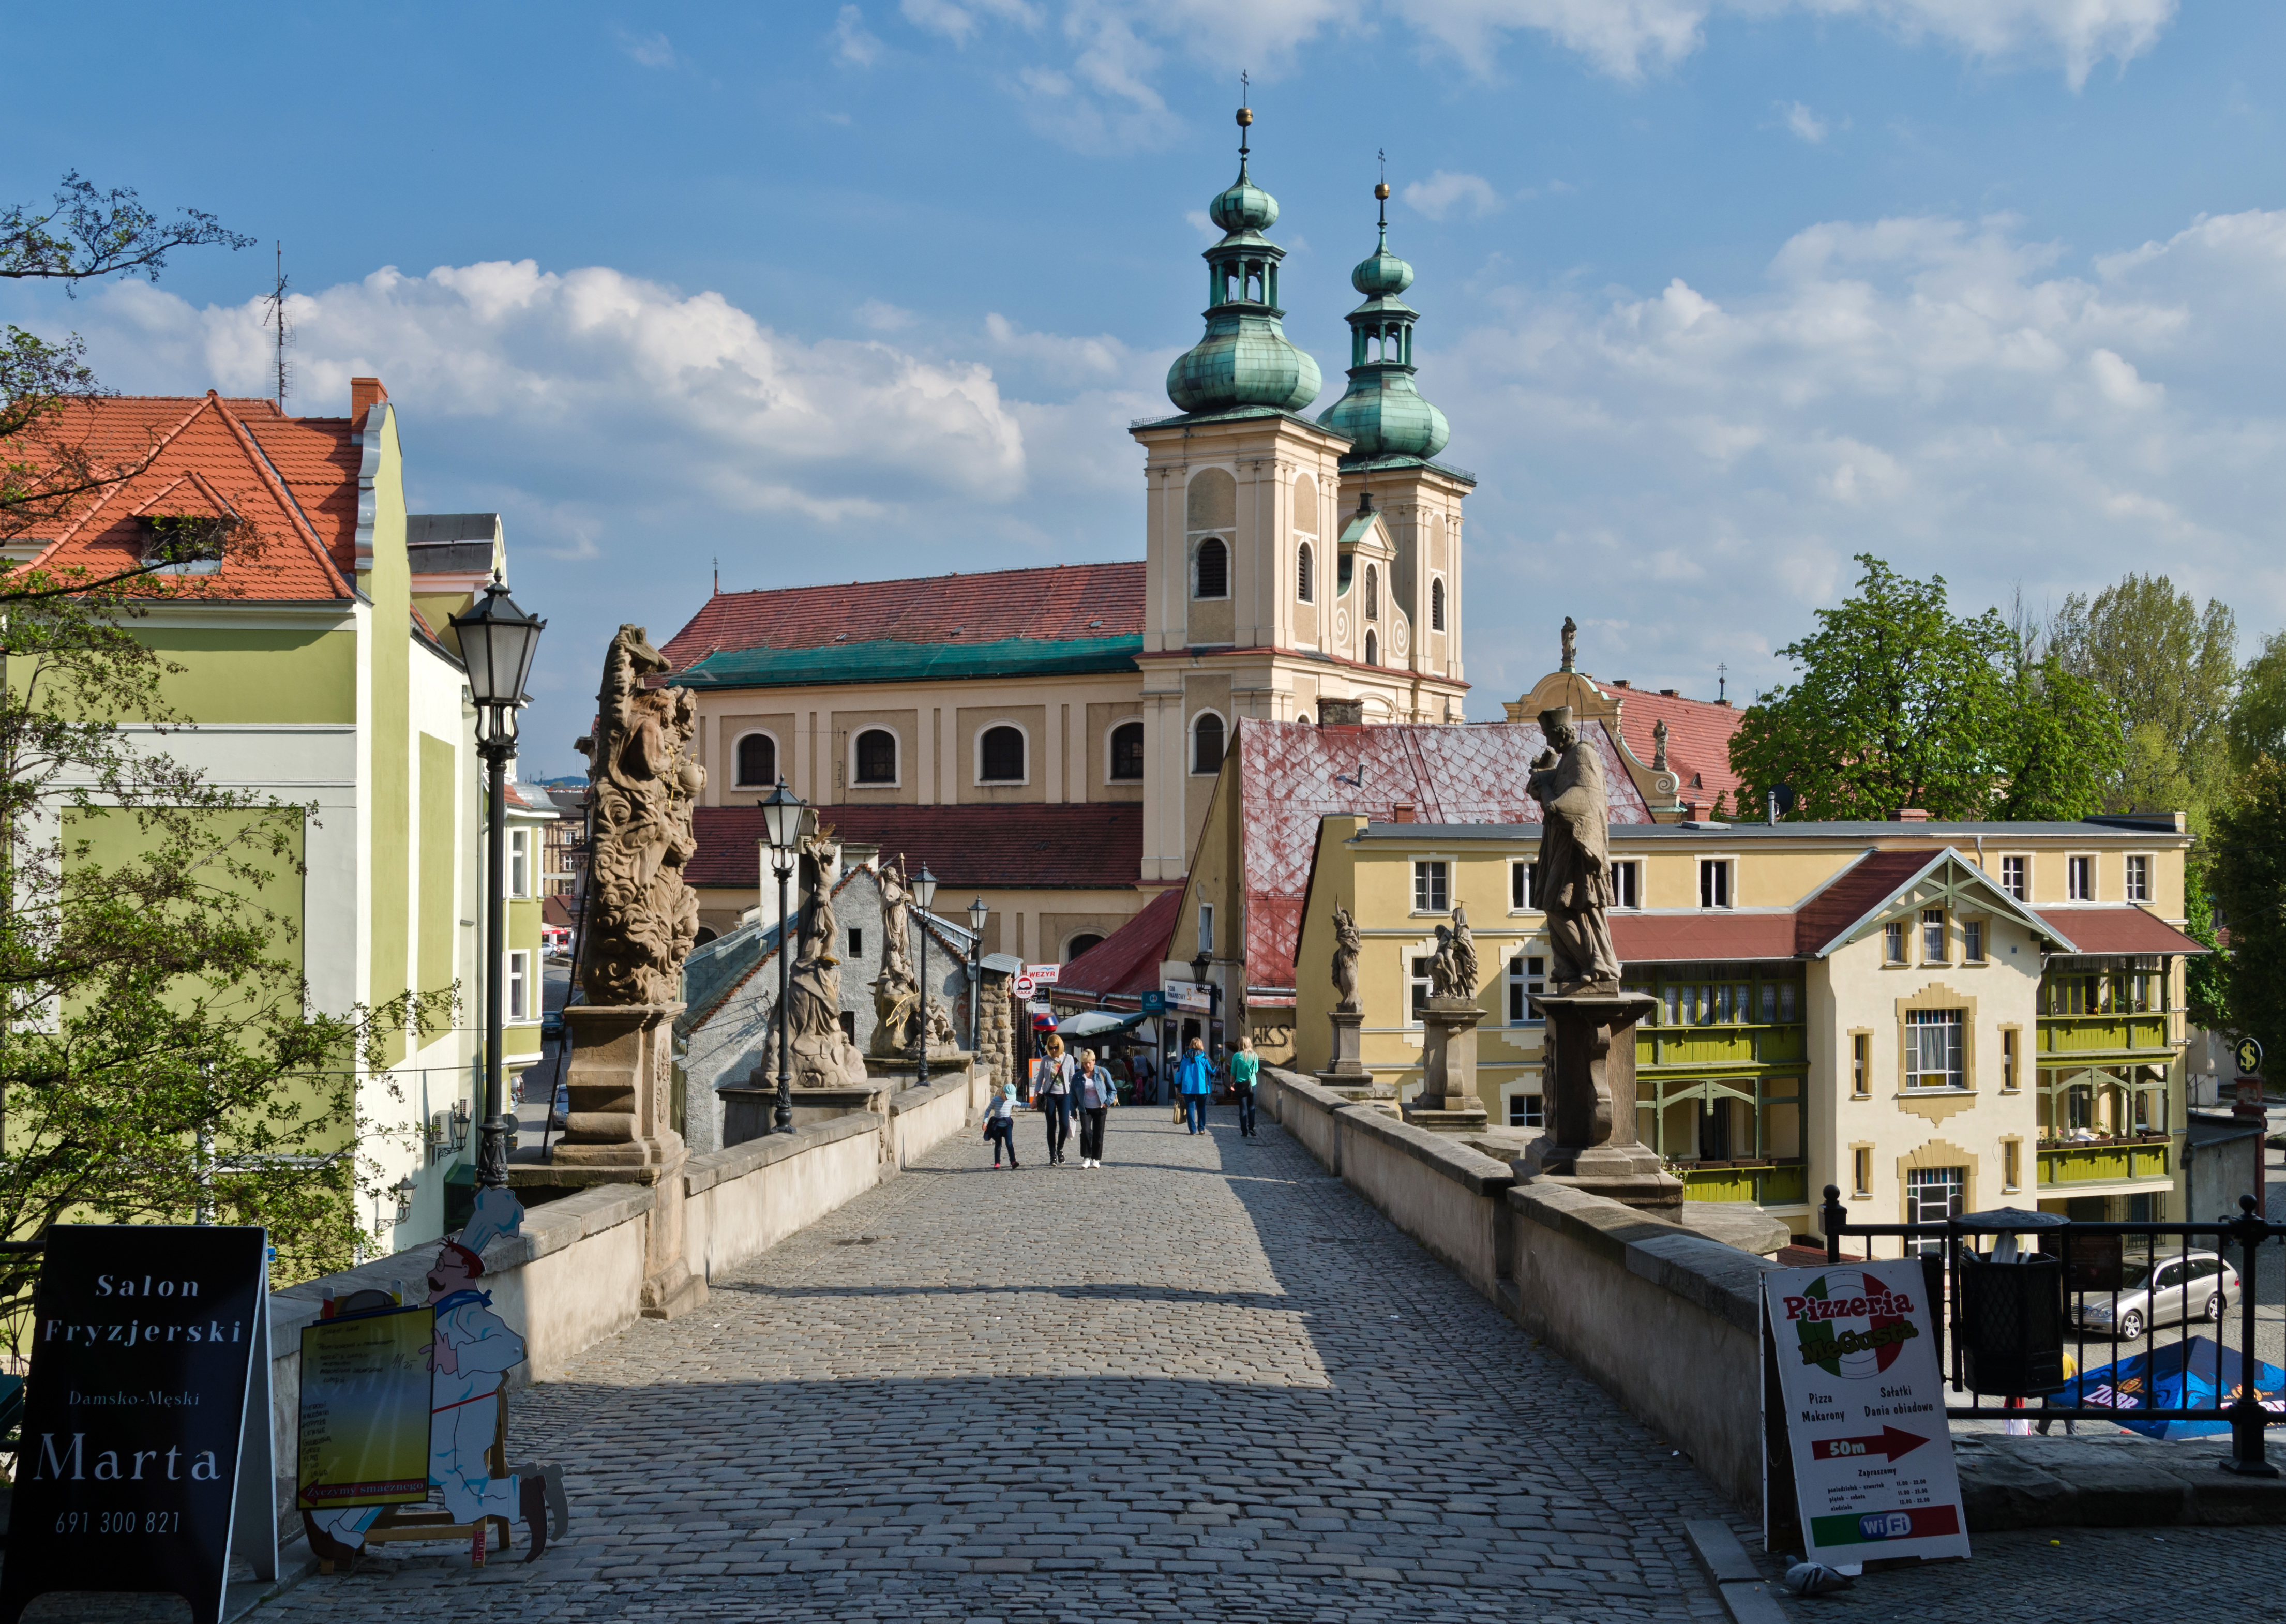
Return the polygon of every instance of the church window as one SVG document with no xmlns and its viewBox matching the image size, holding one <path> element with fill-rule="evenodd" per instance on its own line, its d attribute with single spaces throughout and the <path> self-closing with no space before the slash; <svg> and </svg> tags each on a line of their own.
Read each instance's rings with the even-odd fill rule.
<svg viewBox="0 0 2286 1624">
<path fill-rule="evenodd" d="M 894 785 L 897 780 L 897 742 L 895 735 L 885 729 L 874 729 L 859 733 L 855 744 L 855 778 L 857 784 Z"/>
<path fill-rule="evenodd" d="M 1432 631 L 1446 631 L 1446 602 L 1445 585 L 1441 578 L 1432 579 L 1431 598 L 1431 625 Z"/>
<path fill-rule="evenodd" d="M 752 733 L 740 737 L 737 744 L 737 784 L 741 787 L 767 787 L 774 784 L 777 777 L 776 741 L 768 734 Z"/>
<path fill-rule="evenodd" d="M 1015 726 L 1003 724 L 985 729 L 980 742 L 980 780 L 983 782 L 1021 782 L 1026 776 L 1024 734 Z"/>
<path fill-rule="evenodd" d="M 1222 719 L 1211 713 L 1202 713 L 1194 723 L 1194 774 L 1210 775 L 1218 772 L 1223 759 L 1225 731 Z"/>
<path fill-rule="evenodd" d="M 1313 601 L 1314 591 L 1312 548 L 1307 543 L 1303 543 L 1299 548 L 1297 556 L 1297 595 L 1300 601 L 1306 603 Z"/>
<path fill-rule="evenodd" d="M 1202 599 L 1228 596 L 1228 555 L 1226 547 L 1219 538 L 1209 537 L 1198 548 L 1196 568 L 1196 596 Z"/>
<path fill-rule="evenodd" d="M 1112 731 L 1110 742 L 1109 779 L 1115 782 L 1139 782 L 1143 779 L 1145 753 L 1144 726 L 1141 721 L 1131 721 L 1117 725 Z"/>
<path fill-rule="evenodd" d="M 1366 635 L 1365 642 L 1364 662 L 1369 665 L 1378 665 L 1378 646 L 1376 635 L 1369 629 Z"/>
<path fill-rule="evenodd" d="M 1364 615 L 1367 619 L 1378 619 L 1378 590 L 1377 572 L 1374 565 L 1368 564 L 1365 572 L 1364 605 Z"/>
</svg>

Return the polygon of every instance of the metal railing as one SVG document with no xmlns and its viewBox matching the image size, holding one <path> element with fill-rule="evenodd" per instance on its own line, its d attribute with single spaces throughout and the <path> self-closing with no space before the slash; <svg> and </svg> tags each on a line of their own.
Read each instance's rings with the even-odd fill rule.
<svg viewBox="0 0 2286 1624">
<path fill-rule="evenodd" d="M 1971 1402 L 1947 1406 L 1947 1416 L 1991 1421 L 2227 1423 L 2232 1445 L 2222 1469 L 2246 1475 L 2278 1476 L 2266 1456 L 2266 1431 L 2274 1419 L 2286 1420 L 2286 1396 L 2274 1373 L 2266 1387 L 2258 1344 L 2261 1246 L 2286 1233 L 2260 1216 L 2253 1195 L 2241 1197 L 2239 1216 L 2206 1222 L 2085 1222 L 2054 1214 L 2011 1210 L 1917 1223 L 1851 1223 L 1836 1186 L 1828 1185 L 1821 1210 L 1829 1263 L 1849 1262 L 1845 1244 L 1859 1239 L 1872 1261 L 1873 1237 L 1896 1237 L 1904 1253 L 1919 1251 L 1929 1302 L 1947 1306 L 1935 1328 L 1953 1389 L 1971 1395 Z M 2211 1382 L 2196 1370 L 2193 1336 L 2211 1326 L 2218 1336 Z M 2066 1340 L 2077 1344 L 2077 1376 L 2064 1376 Z M 2178 1387 L 2174 1405 L 2154 1403 L 2163 1382 Z M 2229 1309 L 2239 1309 L 2238 1346 L 2228 1346 Z M 2164 1376 L 2164 1351 L 2179 1346 L 2175 1371 Z M 2178 1335 L 2161 1339 L 2163 1316 L 2180 1326 Z M 2209 1388 L 2208 1401 L 2192 1403 L 2195 1384 Z M 2134 1375 L 2119 1368 L 2140 1358 Z M 2090 1382 L 2108 1366 L 2109 1380 Z"/>
</svg>

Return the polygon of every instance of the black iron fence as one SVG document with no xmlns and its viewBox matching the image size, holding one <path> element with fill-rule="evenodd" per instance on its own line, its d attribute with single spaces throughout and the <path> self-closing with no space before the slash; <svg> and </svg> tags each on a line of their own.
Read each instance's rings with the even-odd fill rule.
<svg viewBox="0 0 2286 1624">
<path fill-rule="evenodd" d="M 1946 1407 L 1949 1417 L 2058 1423 L 2095 1420 L 2164 1431 L 2169 1423 L 2229 1425 L 2232 1445 L 2224 1469 L 2249 1475 L 2278 1476 L 2266 1456 L 2266 1428 L 2286 1415 L 2280 1369 L 2260 1359 L 2258 1302 L 2263 1245 L 2286 1234 L 2260 1217 L 2253 1196 L 2241 1197 L 2239 1216 L 2210 1222 L 2080 1222 L 2058 1214 L 2004 1210 L 1919 1223 L 1853 1224 L 1834 1186 L 1826 1186 L 1822 1212 L 1829 1262 L 1849 1262 L 1849 1242 L 1864 1242 L 1863 1257 L 1873 1258 L 1872 1237 L 1896 1237 L 1903 1255 L 1919 1254 L 1930 1304 L 1944 1304 L 1946 1313 L 1932 1316 L 1952 1385 L 1970 1400 Z M 2235 1309 L 2239 1330 L 2233 1348 L 2228 1327 Z"/>
</svg>

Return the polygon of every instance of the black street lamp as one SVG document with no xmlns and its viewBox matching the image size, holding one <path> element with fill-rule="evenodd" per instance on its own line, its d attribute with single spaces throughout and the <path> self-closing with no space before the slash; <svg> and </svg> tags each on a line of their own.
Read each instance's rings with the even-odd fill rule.
<svg viewBox="0 0 2286 1624">
<path fill-rule="evenodd" d="M 1189 963 L 1194 973 L 1194 981 L 1204 987 L 1210 997 L 1210 1006 L 1206 1034 L 1206 1045 L 1210 1059 L 1217 1044 L 1215 1034 L 1220 992 L 1219 987 L 1209 979 L 1213 961 L 1211 954 L 1202 948 Z"/>
<path fill-rule="evenodd" d="M 916 1016 L 917 1086 L 925 1085 L 927 1080 L 927 1054 L 929 1002 L 928 994 L 927 950 L 928 934 L 926 917 L 936 890 L 937 879 L 924 863 L 912 883 L 913 895 L 921 917 L 918 920 L 918 996 Z"/>
<path fill-rule="evenodd" d="M 980 1022 L 981 933 L 990 910 L 980 895 L 969 906 L 966 913 L 972 927 L 969 973 L 970 992 L 970 1024 L 969 1046 L 973 1052 L 981 1049 Z"/>
<path fill-rule="evenodd" d="M 788 881 L 792 872 L 809 806 L 793 794 L 782 776 L 771 793 L 760 803 L 765 828 L 765 847 L 778 884 L 779 928 L 777 956 L 779 966 L 778 1024 L 780 1029 L 776 1132 L 790 1133 L 793 1131 L 790 1061 L 790 1024 L 787 1007 L 790 988 L 790 963 L 793 942 L 792 921 L 788 918 Z"/>
<path fill-rule="evenodd" d="M 484 1113 L 477 1159 L 477 1184 L 500 1188 L 508 1183 L 502 1080 L 503 1007 L 506 948 L 506 850 L 505 798 L 507 765 L 516 754 L 516 711 L 525 701 L 525 684 L 545 621 L 529 616 L 513 603 L 497 572 L 481 600 L 451 620 L 469 675 L 469 690 L 477 712 L 477 747 L 488 769 L 486 889 L 486 979 Z"/>
</svg>

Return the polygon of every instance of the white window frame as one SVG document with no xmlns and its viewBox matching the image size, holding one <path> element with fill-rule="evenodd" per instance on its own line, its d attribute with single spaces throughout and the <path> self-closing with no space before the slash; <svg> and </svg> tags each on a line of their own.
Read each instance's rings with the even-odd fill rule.
<svg viewBox="0 0 2286 1624">
<path fill-rule="evenodd" d="M 1198 952 L 1211 956 L 1215 950 L 1214 935 L 1214 904 L 1202 902 L 1198 906 L 1196 937 Z"/>
<path fill-rule="evenodd" d="M 1510 914 L 1541 914 L 1546 911 L 1532 880 L 1532 875 L 1537 865 L 1537 859 L 1512 858 L 1510 862 L 1509 895 Z M 1517 898 L 1520 887 L 1523 893 L 1521 903 Z"/>
<path fill-rule="evenodd" d="M 1643 863 L 1641 859 L 1615 860 L 1611 865 L 1614 899 L 1613 908 L 1637 911 L 1641 907 Z M 1627 882 L 1622 887 L 1620 877 L 1624 871 Z"/>
<path fill-rule="evenodd" d="M 1231 533 L 1219 530 L 1195 532 L 1189 544 L 1189 581 L 1191 601 L 1220 603 L 1232 601 L 1235 566 L 1234 551 Z M 1200 591 L 1200 555 L 1208 540 L 1219 541 L 1224 548 L 1225 563 L 1224 591 L 1209 595 Z"/>
<path fill-rule="evenodd" d="M 846 755 L 847 788 L 856 791 L 895 790 L 903 788 L 903 769 L 908 756 L 901 730 L 890 723 L 869 722 L 853 726 L 848 731 Z M 858 776 L 858 741 L 863 735 L 876 731 L 886 732 L 895 745 L 895 774 L 890 781 L 862 781 Z"/>
<path fill-rule="evenodd" d="M 1450 864 L 1446 859 L 1415 859 L 1413 866 L 1413 906 L 1411 911 L 1414 915 L 1443 915 L 1450 912 Z M 1434 885 L 1432 900 L 1424 902 L 1424 884 Z"/>
<path fill-rule="evenodd" d="M 2147 853 L 2124 854 L 2123 860 L 2123 887 L 2125 902 L 2147 904 L 2153 901 L 2154 887 L 2152 883 L 2153 862 L 2151 855 Z"/>
<path fill-rule="evenodd" d="M 1546 991 L 1548 952 L 1544 947 L 1536 951 L 1520 947 L 1508 956 L 1505 969 L 1507 987 L 1507 1024 L 1512 1027 L 1544 1026 L 1544 1017 L 1533 1014 L 1528 996 L 1532 991 Z M 1541 966 L 1536 975 L 1531 968 L 1535 962 Z"/>
<path fill-rule="evenodd" d="M 1967 1088 L 1967 1011 L 1963 1009 L 1919 1009 L 1905 1011 L 1905 1064 L 1904 1085 L 1907 1092 L 1963 1092 Z M 1933 1033 L 1951 1035 L 1949 1043 L 1940 1037 L 1937 1046 L 1944 1050 L 1938 1069 L 1931 1070 L 1924 1064 L 1931 1051 L 1927 1037 Z M 1937 1083 L 1916 1082 L 1916 1078 L 1931 1076 L 1953 1079 Z"/>
<path fill-rule="evenodd" d="M 1961 919 L 1959 923 L 1965 965 L 1979 965 L 1988 963 L 1990 950 L 1990 921 L 1981 918 Z"/>
<path fill-rule="evenodd" d="M 508 896 L 520 900 L 528 899 L 533 895 L 532 886 L 534 866 L 530 838 L 532 832 L 529 826 L 516 826 L 506 830 L 506 863 L 505 892 Z"/>
<path fill-rule="evenodd" d="M 1517 1087 L 1508 1093 L 1504 1101 L 1510 1127 L 1546 1127 L 1546 1118 L 1544 1090 Z"/>
<path fill-rule="evenodd" d="M 531 951 L 523 948 L 507 950 L 503 989 L 503 1019 L 506 1023 L 525 1024 L 535 1019 L 530 1012 Z"/>
<path fill-rule="evenodd" d="M 1916 922 L 1922 962 L 1927 966 L 1949 966 L 1951 962 L 1950 958 L 1951 934 L 1950 921 L 1942 907 L 1933 908 L 1924 907 L 1916 911 Z M 1939 950 L 1934 954 L 1929 952 L 1931 929 L 1936 932 L 1935 941 Z"/>
<path fill-rule="evenodd" d="M 981 721 L 974 729 L 972 745 L 972 787 L 1027 787 L 1031 782 L 1030 770 L 1034 761 L 1034 748 L 1028 726 L 1012 717 L 993 717 Z M 986 733 L 1003 727 L 1014 729 L 1023 742 L 1025 771 L 1022 777 L 1015 778 L 987 778 L 983 772 L 982 749 Z"/>
<path fill-rule="evenodd" d="M 1433 981 L 1429 968 L 1433 958 L 1433 948 L 1416 943 L 1403 948 L 1407 994 L 1405 1013 L 1407 1025 L 1415 1029 L 1423 1028 L 1419 1007 L 1433 992 Z"/>
<path fill-rule="evenodd" d="M 2029 904 L 2031 898 L 2033 880 L 2033 867 L 2031 855 L 2027 853 L 1998 854 L 1999 866 L 1997 882 L 1999 889 L 2017 902 Z M 2020 864 L 2021 889 L 2012 888 L 2007 880 L 2008 864 L 2012 862 Z"/>
<path fill-rule="evenodd" d="M 1699 857 L 1699 907 L 1703 911 L 1733 911 L 1737 907 L 1737 858 L 1733 855 L 1714 855 Z M 1716 903 L 1706 903 L 1707 870 L 1711 867 L 1719 867 L 1722 873 L 1722 888 L 1725 900 Z"/>
<path fill-rule="evenodd" d="M 1889 967 L 1904 967 L 1909 963 L 1905 934 L 1905 921 L 1891 920 L 1884 923 L 1882 932 L 1884 966 Z"/>
<path fill-rule="evenodd" d="M 1107 726 L 1104 739 L 1103 780 L 1106 785 L 1141 784 L 1148 779 L 1148 730 L 1141 716 L 1113 717 Z M 1130 725 L 1144 729 L 1144 771 L 1134 778 L 1121 778 L 1114 775 L 1113 769 L 1115 759 L 1115 737 L 1120 729 Z"/>
<path fill-rule="evenodd" d="M 1232 727 L 1229 720 L 1212 708 L 1205 707 L 1193 713 L 1186 729 L 1186 776 L 1212 778 L 1220 774 L 1222 760 L 1226 757 L 1232 744 Z M 1223 747 L 1215 769 L 1202 772 L 1197 766 L 1197 731 L 1200 720 L 1210 716 L 1216 718 L 1223 736 Z"/>
<path fill-rule="evenodd" d="M 784 755 L 783 745 L 772 729 L 762 728 L 748 728 L 738 733 L 731 744 L 728 764 L 731 782 L 729 787 L 737 790 L 771 789 L 784 774 Z M 740 747 L 746 739 L 756 737 L 767 738 L 772 745 L 772 759 L 779 770 L 768 783 L 758 784 L 748 782 L 738 776 Z M 854 741 L 851 771 L 854 778 Z"/>
<path fill-rule="evenodd" d="M 2091 903 L 2098 900 L 2100 892 L 2100 865 L 2095 854 L 2068 854 L 2066 857 L 2067 902 Z M 2083 874 L 2086 882 L 2084 889 L 2079 883 Z"/>
</svg>

